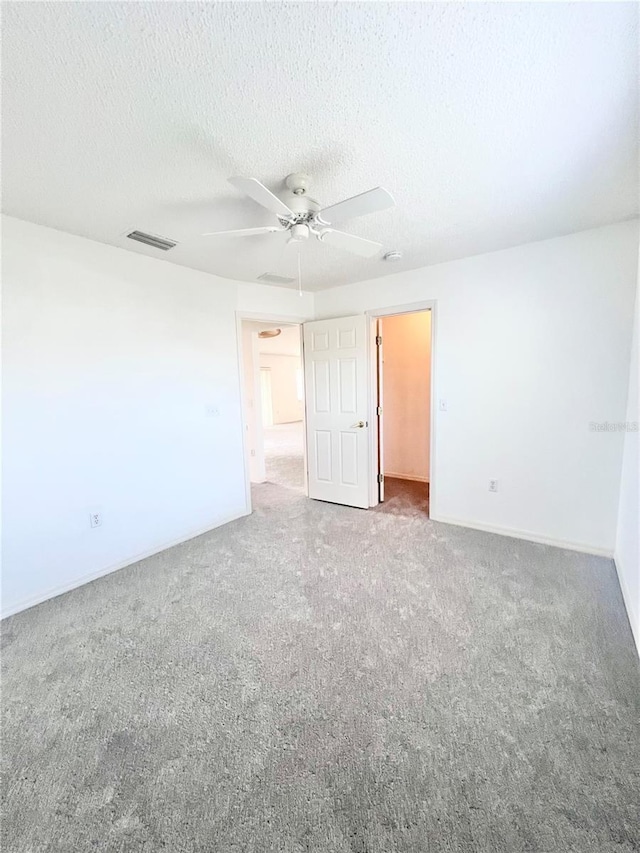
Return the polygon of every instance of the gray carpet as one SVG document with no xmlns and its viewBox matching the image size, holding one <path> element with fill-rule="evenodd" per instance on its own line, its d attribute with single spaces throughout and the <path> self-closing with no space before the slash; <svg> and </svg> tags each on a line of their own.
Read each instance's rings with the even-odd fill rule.
<svg viewBox="0 0 640 853">
<path fill-rule="evenodd" d="M 264 429 L 264 439 L 266 480 L 271 483 L 304 492 L 304 454 L 303 421 L 276 425 Z"/>
<path fill-rule="evenodd" d="M 525 853 L 623 853 L 640 849 L 640 745 L 638 737 L 640 674 L 614 570 L 608 560 L 431 522 L 420 512 L 368 512 L 312 502 L 293 491 L 266 484 L 255 490 L 255 514 L 6 620 L 4 627 L 3 849 L 12 853 L 99 851 L 170 851 L 174 853 L 330 853 Z"/>
</svg>

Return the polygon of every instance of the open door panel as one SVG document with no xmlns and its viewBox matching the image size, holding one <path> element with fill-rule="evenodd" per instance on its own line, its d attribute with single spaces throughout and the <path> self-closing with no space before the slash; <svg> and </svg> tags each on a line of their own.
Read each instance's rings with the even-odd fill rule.
<svg viewBox="0 0 640 853">
<path fill-rule="evenodd" d="M 369 507 L 368 418 L 367 372 L 368 368 L 367 333 L 368 319 L 363 315 L 304 323 L 304 356 L 309 498 L 317 499 L 361 508 Z"/>
</svg>

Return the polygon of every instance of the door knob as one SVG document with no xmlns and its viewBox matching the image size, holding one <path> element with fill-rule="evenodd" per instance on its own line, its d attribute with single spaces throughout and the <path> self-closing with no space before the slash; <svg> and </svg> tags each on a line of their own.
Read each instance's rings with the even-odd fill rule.
<svg viewBox="0 0 640 853">
<path fill-rule="evenodd" d="M 363 428 L 366 426 L 366 422 L 361 420 L 355 426 L 358 428 Z"/>
</svg>

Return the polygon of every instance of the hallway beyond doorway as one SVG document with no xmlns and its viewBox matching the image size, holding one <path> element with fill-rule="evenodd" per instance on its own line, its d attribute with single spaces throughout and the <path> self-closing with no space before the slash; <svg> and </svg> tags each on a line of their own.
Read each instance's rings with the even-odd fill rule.
<svg viewBox="0 0 640 853">
<path fill-rule="evenodd" d="M 264 441 L 266 476 L 267 482 L 304 492 L 304 450 L 303 421 L 297 421 L 292 423 L 278 424 L 264 429 Z"/>
</svg>

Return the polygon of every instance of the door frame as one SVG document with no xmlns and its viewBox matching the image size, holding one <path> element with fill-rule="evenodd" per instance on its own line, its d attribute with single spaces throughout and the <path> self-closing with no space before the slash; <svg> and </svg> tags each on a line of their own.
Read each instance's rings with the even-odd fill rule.
<svg viewBox="0 0 640 853">
<path fill-rule="evenodd" d="M 298 326 L 300 338 L 300 356 L 304 377 L 303 323 L 310 321 L 307 317 L 278 314 L 259 313 L 244 311 L 236 311 L 236 338 L 240 395 L 240 406 L 243 461 L 245 476 L 245 502 L 247 515 L 252 513 L 251 488 L 247 433 L 245 426 L 246 398 L 244 384 L 244 365 L 242 323 L 247 322 L 260 322 L 285 326 Z M 306 436 L 306 404 L 303 408 L 303 448 L 304 470 L 304 493 L 308 496 L 308 472 Z M 263 432 L 263 428 L 261 420 L 261 412 L 259 412 L 260 418 L 258 429 Z"/>
<path fill-rule="evenodd" d="M 430 372 L 431 387 L 430 398 L 430 451 L 429 492 L 429 518 L 437 521 L 436 454 L 437 424 L 436 416 L 438 395 L 437 382 L 437 300 L 427 300 L 418 302 L 367 310 L 369 338 L 369 422 L 377 426 L 376 417 L 377 395 L 376 391 L 377 375 L 376 325 L 379 318 L 415 313 L 427 310 L 431 311 L 431 337 Z M 369 430 L 370 473 L 369 494 L 370 508 L 379 505 L 377 476 L 378 472 L 378 428 Z"/>
<path fill-rule="evenodd" d="M 268 403 L 269 425 L 273 426 L 273 415 L 272 376 L 270 367 L 264 368 L 258 365 L 260 380 L 260 409 L 263 431 L 265 426 L 266 417 L 265 406 L 265 386 L 264 379 L 268 380 Z"/>
</svg>

